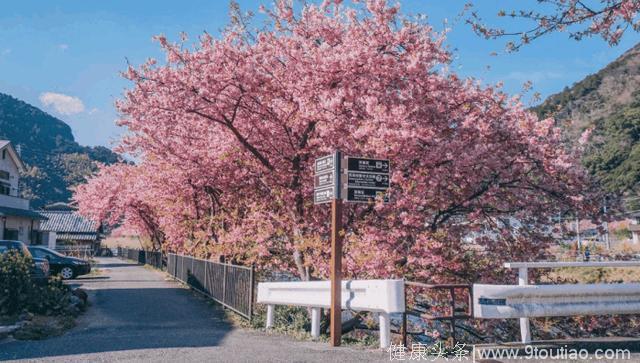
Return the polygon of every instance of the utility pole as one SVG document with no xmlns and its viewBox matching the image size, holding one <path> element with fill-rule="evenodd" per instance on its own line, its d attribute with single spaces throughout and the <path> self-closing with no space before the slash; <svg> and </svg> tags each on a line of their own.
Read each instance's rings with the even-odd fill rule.
<svg viewBox="0 0 640 363">
<path fill-rule="evenodd" d="M 578 256 L 581 254 L 582 250 L 582 245 L 580 233 L 580 223 L 578 215 L 576 215 L 576 225 L 577 243 L 578 250 L 577 252 Z"/>
<path fill-rule="evenodd" d="M 605 242 L 607 250 L 611 250 L 610 240 L 608 224 L 608 221 L 606 220 L 607 216 L 607 199 L 606 196 L 604 200 L 603 211 L 605 219 L 604 223 L 605 233 Z"/>
</svg>

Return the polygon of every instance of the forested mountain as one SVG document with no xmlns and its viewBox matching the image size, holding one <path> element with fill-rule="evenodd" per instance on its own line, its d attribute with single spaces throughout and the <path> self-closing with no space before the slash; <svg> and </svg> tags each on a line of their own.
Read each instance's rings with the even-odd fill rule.
<svg viewBox="0 0 640 363">
<path fill-rule="evenodd" d="M 626 52 L 603 69 L 557 94 L 551 96 L 534 110 L 542 117 L 553 116 L 565 130 L 569 142 L 577 142 L 582 132 L 589 129 L 593 130 L 583 161 L 592 174 L 596 176 L 608 190 L 628 196 L 636 196 L 640 189 L 640 43 Z"/>
<path fill-rule="evenodd" d="M 0 93 L 0 139 L 9 140 L 20 149 L 22 157 L 28 168 L 28 172 L 23 176 L 22 195 L 32 200 L 32 206 L 36 208 L 53 202 L 68 201 L 71 196 L 69 187 L 84 181 L 85 176 L 95 170 L 96 162 L 113 163 L 118 160 L 118 156 L 109 149 L 104 147 L 87 147 L 79 145 L 74 139 L 71 129 L 67 124 L 35 107 L 8 95 Z"/>
</svg>

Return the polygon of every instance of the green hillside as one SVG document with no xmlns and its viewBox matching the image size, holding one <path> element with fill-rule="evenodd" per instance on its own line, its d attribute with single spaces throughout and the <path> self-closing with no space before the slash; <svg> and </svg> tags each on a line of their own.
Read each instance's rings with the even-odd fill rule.
<svg viewBox="0 0 640 363">
<path fill-rule="evenodd" d="M 583 159 L 584 164 L 608 191 L 625 196 L 636 196 L 640 190 L 640 45 L 637 45 L 598 72 L 552 96 L 534 110 L 542 117 L 553 116 L 566 133 L 567 142 L 575 143 L 584 130 L 594 129 Z"/>
<path fill-rule="evenodd" d="M 62 121 L 24 102 L 5 94 L 0 93 L 0 139 L 7 139 L 20 148 L 22 157 L 28 168 L 28 172 L 23 176 L 22 195 L 32 200 L 32 206 L 36 208 L 54 202 L 67 202 L 71 196 L 70 187 L 84 180 L 85 176 L 96 168 L 96 162 L 115 163 L 119 157 L 106 147 L 85 147 L 80 145 L 75 141 L 70 127 Z"/>
</svg>

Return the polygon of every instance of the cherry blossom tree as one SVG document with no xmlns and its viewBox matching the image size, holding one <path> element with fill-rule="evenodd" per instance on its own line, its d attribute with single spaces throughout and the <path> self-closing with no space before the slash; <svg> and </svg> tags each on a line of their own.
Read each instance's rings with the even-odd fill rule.
<svg viewBox="0 0 640 363">
<path fill-rule="evenodd" d="M 529 9 L 513 10 L 508 11 L 500 10 L 498 16 L 519 19 L 532 24 L 528 29 L 513 31 L 491 26 L 485 24 L 477 11 L 472 11 L 468 23 L 472 25 L 475 32 L 487 38 L 514 37 L 518 40 L 507 42 L 507 49 L 513 51 L 548 33 L 568 31 L 571 38 L 580 40 L 588 36 L 599 35 L 611 45 L 616 45 L 624 33 L 630 29 L 636 31 L 640 30 L 640 22 L 638 15 L 640 4 L 639 0 L 605 0 L 591 1 L 569 0 L 537 0 L 538 9 L 533 10 Z M 468 8 L 473 7 L 469 3 Z"/>
<path fill-rule="evenodd" d="M 329 207 L 313 204 L 313 161 L 337 148 L 346 154 L 390 158 L 392 165 L 391 204 L 347 205 L 345 213 L 345 273 L 359 278 L 400 276 L 435 281 L 497 278 L 496 266 L 506 259 L 539 259 L 550 239 L 551 216 L 568 211 L 580 211 L 582 215 L 595 215 L 597 211 L 587 175 L 577 162 L 578 153 L 565 149 L 552 119 L 540 120 L 523 108 L 518 99 L 505 94 L 496 86 L 483 86 L 471 79 L 461 79 L 446 69 L 451 55 L 441 47 L 444 38 L 428 25 L 404 20 L 397 7 L 380 0 L 368 0 L 349 8 L 338 1 L 326 1 L 321 5 L 308 5 L 296 12 L 288 1 L 277 1 L 273 9 L 261 9 L 271 21 L 264 29 L 251 29 L 249 20 L 235 11 L 232 24 L 219 39 L 204 33 L 193 47 L 185 36 L 175 44 L 163 36 L 156 37 L 167 56 L 163 63 L 153 59 L 124 73 L 133 85 L 116 105 L 122 116 L 118 123 L 129 131 L 118 150 L 135 156 L 139 164 L 105 167 L 85 185 L 78 187 L 75 197 L 83 214 L 95 219 L 128 224 L 162 241 L 165 250 L 182 251 L 210 258 L 221 257 L 239 263 L 254 263 L 260 268 L 289 270 L 304 279 L 327 277 L 329 256 Z"/>
</svg>

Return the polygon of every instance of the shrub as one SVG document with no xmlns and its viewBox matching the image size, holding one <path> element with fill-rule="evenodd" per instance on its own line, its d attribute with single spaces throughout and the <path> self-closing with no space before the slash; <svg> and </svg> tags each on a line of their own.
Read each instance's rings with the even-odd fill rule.
<svg viewBox="0 0 640 363">
<path fill-rule="evenodd" d="M 59 277 L 50 278 L 46 285 L 36 285 L 31 278 L 32 260 L 30 256 L 25 256 L 18 252 L 12 250 L 0 255 L 0 315 L 11 315 L 26 311 L 38 314 L 54 315 L 63 313 L 70 304 L 71 290 Z"/>
<path fill-rule="evenodd" d="M 34 286 L 32 297 L 28 303 L 28 310 L 33 313 L 49 315 L 60 314 L 70 305 L 71 290 L 68 286 L 64 284 L 59 276 L 56 276 L 49 279 L 47 285 L 43 286 Z"/>
<path fill-rule="evenodd" d="M 23 310 L 29 303 L 34 287 L 30 277 L 32 262 L 31 257 L 22 255 L 17 251 L 11 250 L 0 255 L 0 315 L 9 315 L 17 313 Z"/>
</svg>

